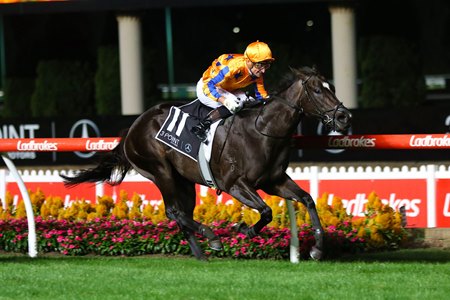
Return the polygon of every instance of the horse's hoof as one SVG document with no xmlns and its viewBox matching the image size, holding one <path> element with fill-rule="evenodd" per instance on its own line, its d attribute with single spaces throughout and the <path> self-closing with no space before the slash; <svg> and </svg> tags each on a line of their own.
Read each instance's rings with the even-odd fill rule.
<svg viewBox="0 0 450 300">
<path fill-rule="evenodd" d="M 237 223 L 233 226 L 237 232 L 245 234 L 247 234 L 249 228 L 247 224 L 243 222 L 239 222 L 241 223 Z"/>
<path fill-rule="evenodd" d="M 209 241 L 209 247 L 214 250 L 219 251 L 221 251 L 223 248 L 223 246 L 220 240 L 220 238 L 216 239 L 214 239 Z"/>
<path fill-rule="evenodd" d="M 316 247 L 312 247 L 312 248 L 310 252 L 310 257 L 314 260 L 321 260 L 322 258 L 322 251 L 320 250 Z"/>
</svg>

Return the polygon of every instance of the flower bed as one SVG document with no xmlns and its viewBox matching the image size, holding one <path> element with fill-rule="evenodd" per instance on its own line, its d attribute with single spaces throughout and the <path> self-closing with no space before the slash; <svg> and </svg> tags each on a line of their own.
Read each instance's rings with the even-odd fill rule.
<svg viewBox="0 0 450 300">
<path fill-rule="evenodd" d="M 156 208 L 149 205 L 143 206 L 140 197 L 134 194 L 130 200 L 124 192 L 116 203 L 109 197 L 99 197 L 96 206 L 83 201 L 78 201 L 66 208 L 59 197 L 45 197 L 40 191 L 30 193 L 36 218 L 36 230 L 39 253 L 54 252 L 70 255 L 124 255 L 129 256 L 149 254 L 190 254 L 190 247 L 174 222 L 166 219 L 163 205 Z M 243 221 L 253 225 L 259 218 L 258 213 L 243 206 L 236 200 L 233 205 L 217 204 L 213 195 L 202 198 L 202 204 L 197 206 L 194 215 L 196 220 L 209 225 L 221 239 L 224 246 L 223 252 L 209 250 L 206 239 L 198 238 L 207 256 L 216 257 L 289 259 L 289 245 L 290 235 L 288 213 L 283 199 L 276 197 L 269 197 L 265 200 L 271 206 L 274 218 L 270 224 L 261 231 L 260 235 L 251 239 L 233 229 L 234 223 Z M 368 249 L 382 249 L 398 247 L 406 236 L 406 232 L 401 226 L 401 217 L 388 206 L 382 205 L 380 200 L 374 193 L 370 196 L 365 218 L 354 219 L 346 213 L 339 198 L 334 199 L 332 205 L 326 204 L 327 194 L 323 195 L 317 202 L 317 209 L 325 230 L 325 255 L 331 257 Z M 6 198 L 8 209 L 0 211 L 0 250 L 14 252 L 26 253 L 28 249 L 27 233 L 27 223 L 23 203 L 14 208 L 11 199 Z M 309 216 L 303 205 L 295 204 L 297 223 L 299 227 L 300 254 L 306 258 L 314 241 L 312 228 L 309 224 Z"/>
</svg>

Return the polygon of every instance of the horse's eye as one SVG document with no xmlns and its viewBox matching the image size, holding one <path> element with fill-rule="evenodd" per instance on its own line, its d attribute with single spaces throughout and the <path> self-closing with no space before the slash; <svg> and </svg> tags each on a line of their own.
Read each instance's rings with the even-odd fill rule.
<svg viewBox="0 0 450 300">
<path fill-rule="evenodd" d="M 315 88 L 314 91 L 316 94 L 320 94 L 321 93 L 321 89 L 317 88 Z"/>
</svg>

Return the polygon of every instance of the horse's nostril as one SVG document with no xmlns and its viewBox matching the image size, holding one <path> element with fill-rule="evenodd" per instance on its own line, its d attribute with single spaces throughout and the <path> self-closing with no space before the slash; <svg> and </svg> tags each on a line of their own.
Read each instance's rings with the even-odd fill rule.
<svg viewBox="0 0 450 300">
<path fill-rule="evenodd" d="M 336 120 L 339 122 L 344 124 L 347 123 L 351 122 L 351 118 L 352 116 L 350 112 L 345 110 L 338 110 L 336 114 Z"/>
<path fill-rule="evenodd" d="M 344 113 L 341 113 L 337 114 L 336 118 L 338 122 L 344 123 L 348 122 L 348 116 Z"/>
</svg>

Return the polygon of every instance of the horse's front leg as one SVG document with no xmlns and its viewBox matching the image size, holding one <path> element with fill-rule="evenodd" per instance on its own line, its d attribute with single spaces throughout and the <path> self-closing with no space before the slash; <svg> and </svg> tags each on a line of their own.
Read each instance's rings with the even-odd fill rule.
<svg viewBox="0 0 450 300">
<path fill-rule="evenodd" d="M 310 252 L 311 258 L 318 260 L 322 258 L 324 230 L 323 230 L 317 211 L 314 200 L 312 199 L 311 195 L 302 189 L 287 175 L 286 175 L 285 179 L 278 184 L 269 187 L 264 189 L 265 192 L 272 195 L 276 195 L 283 198 L 287 200 L 292 200 L 300 202 L 305 205 L 307 209 L 311 219 L 312 225 L 314 232 L 315 244 L 312 248 Z"/>
<path fill-rule="evenodd" d="M 272 221 L 272 210 L 263 200 L 258 194 L 255 189 L 249 187 L 249 186 L 241 184 L 233 186 L 228 193 L 235 198 L 245 205 L 253 209 L 256 209 L 260 214 L 260 219 L 257 223 L 250 227 L 243 223 L 239 225 L 238 230 L 242 233 L 246 234 L 250 238 L 254 237 L 268 224 Z"/>
</svg>

